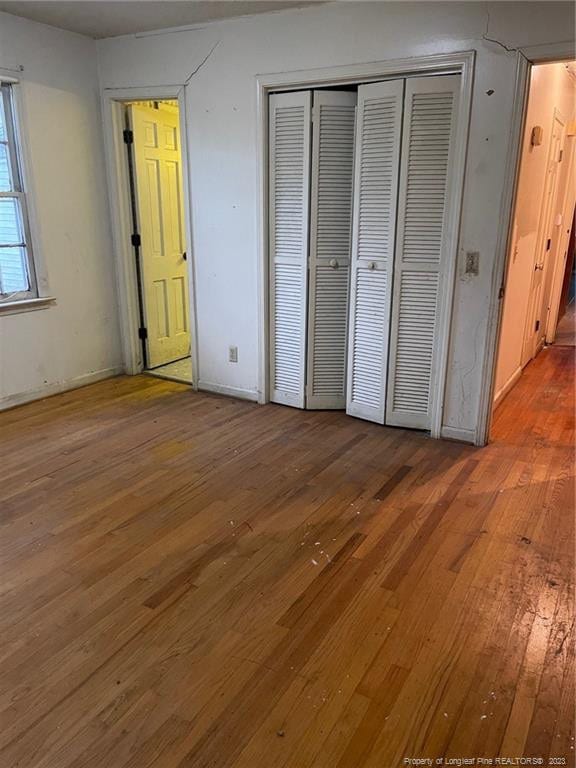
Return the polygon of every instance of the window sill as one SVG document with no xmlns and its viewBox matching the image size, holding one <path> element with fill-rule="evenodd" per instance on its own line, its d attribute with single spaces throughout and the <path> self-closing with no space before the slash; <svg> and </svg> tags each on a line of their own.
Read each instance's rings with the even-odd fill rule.
<svg viewBox="0 0 576 768">
<path fill-rule="evenodd" d="M 39 298 L 32 298 L 15 301 L 0 303 L 0 316 L 15 314 L 39 310 L 48 308 L 54 305 L 56 301 L 55 297 L 41 297 Z"/>
</svg>

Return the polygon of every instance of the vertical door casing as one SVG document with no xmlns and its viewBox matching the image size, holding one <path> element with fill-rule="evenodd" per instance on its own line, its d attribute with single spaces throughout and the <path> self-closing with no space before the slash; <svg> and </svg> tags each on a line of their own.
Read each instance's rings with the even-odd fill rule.
<svg viewBox="0 0 576 768">
<path fill-rule="evenodd" d="M 396 80 L 362 86 L 358 90 L 354 179 L 353 224 L 351 272 L 351 293 L 349 309 L 346 410 L 348 414 L 379 423 L 384 423 L 386 396 L 385 392 L 391 298 L 401 139 L 402 111 L 404 80 Z"/>
<path fill-rule="evenodd" d="M 178 113 L 141 105 L 130 105 L 129 115 L 134 137 L 134 158 L 136 174 L 136 198 L 141 246 L 142 292 L 147 333 L 147 364 L 150 369 L 190 355 L 189 301 L 187 269 L 184 257 L 185 245 L 179 123 Z"/>
<path fill-rule="evenodd" d="M 304 408 L 305 403 L 306 328 L 308 256 L 311 113 L 311 91 L 274 94 L 269 99 L 269 247 L 270 269 L 270 398 L 273 402 Z"/>
<path fill-rule="evenodd" d="M 357 96 L 355 92 L 315 91 L 313 95 L 309 276 L 306 409 L 345 409 L 347 325 L 350 261 L 355 118 Z"/>
<path fill-rule="evenodd" d="M 439 343 L 439 323 L 449 291 L 446 283 L 449 257 L 447 225 L 452 194 L 455 135 L 461 79 L 459 75 L 409 78 L 406 82 L 396 244 L 387 390 L 386 424 L 430 430 L 434 403 L 444 394 L 439 391 L 438 349 Z"/>
</svg>

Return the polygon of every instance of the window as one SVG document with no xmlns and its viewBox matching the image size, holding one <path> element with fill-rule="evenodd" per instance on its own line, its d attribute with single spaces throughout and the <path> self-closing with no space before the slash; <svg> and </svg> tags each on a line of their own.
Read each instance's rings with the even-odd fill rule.
<svg viewBox="0 0 576 768">
<path fill-rule="evenodd" d="M 12 84 L 3 82 L 0 85 L 0 271 L 0 302 L 8 302 L 37 297 L 36 279 L 32 257 L 32 252 L 25 191 L 23 185 L 21 161 L 21 149 L 18 142 L 18 130 L 16 125 Z"/>
</svg>

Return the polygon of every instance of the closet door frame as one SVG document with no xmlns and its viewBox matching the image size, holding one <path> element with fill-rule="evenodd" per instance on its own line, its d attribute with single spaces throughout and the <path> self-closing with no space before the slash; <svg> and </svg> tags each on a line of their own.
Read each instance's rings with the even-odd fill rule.
<svg viewBox="0 0 576 768">
<path fill-rule="evenodd" d="M 431 437 L 440 437 L 441 433 L 455 277 L 456 270 L 459 226 L 462 204 L 465 164 L 469 128 L 475 55 L 475 50 L 452 54 L 444 54 L 291 72 L 258 75 L 255 79 L 257 92 L 258 212 L 259 373 L 258 378 L 258 402 L 267 403 L 270 399 L 269 267 L 268 198 L 269 171 L 268 166 L 269 97 L 271 93 L 292 90 L 312 90 L 319 88 L 368 83 L 414 76 L 452 74 L 462 75 L 454 152 L 454 168 L 453 185 L 448 203 L 447 240 L 448 255 L 446 261 L 447 267 L 445 279 L 444 310 L 439 320 L 438 389 L 431 418 Z"/>
</svg>

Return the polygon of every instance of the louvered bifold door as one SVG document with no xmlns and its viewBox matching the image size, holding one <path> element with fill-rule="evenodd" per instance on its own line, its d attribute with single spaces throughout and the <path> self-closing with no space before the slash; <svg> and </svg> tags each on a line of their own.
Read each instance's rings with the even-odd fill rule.
<svg viewBox="0 0 576 768">
<path fill-rule="evenodd" d="M 313 120 L 310 217 L 310 252 L 306 408 L 345 409 L 346 353 L 351 234 L 354 145 L 356 93 L 346 92 L 316 91 L 313 96 Z"/>
<path fill-rule="evenodd" d="M 391 284 L 395 236 L 402 112 L 403 79 L 363 86 L 358 89 L 355 159 L 350 310 L 349 314 L 346 413 L 380 423 L 384 423 L 385 405 L 385 391 L 391 300 Z"/>
<path fill-rule="evenodd" d="M 311 91 L 271 95 L 269 103 L 269 175 L 270 295 L 270 333 L 271 401 L 303 408 L 305 403 L 306 331 L 310 167 Z"/>
<path fill-rule="evenodd" d="M 407 80 L 406 89 L 398 215 L 398 228 L 395 264 L 386 413 L 386 424 L 430 430 L 434 398 L 439 397 L 438 364 L 437 355 L 441 306 L 447 291 L 445 277 L 450 256 L 447 250 L 447 228 L 448 202 L 451 196 L 451 182 L 460 75 L 415 78 Z"/>
</svg>

